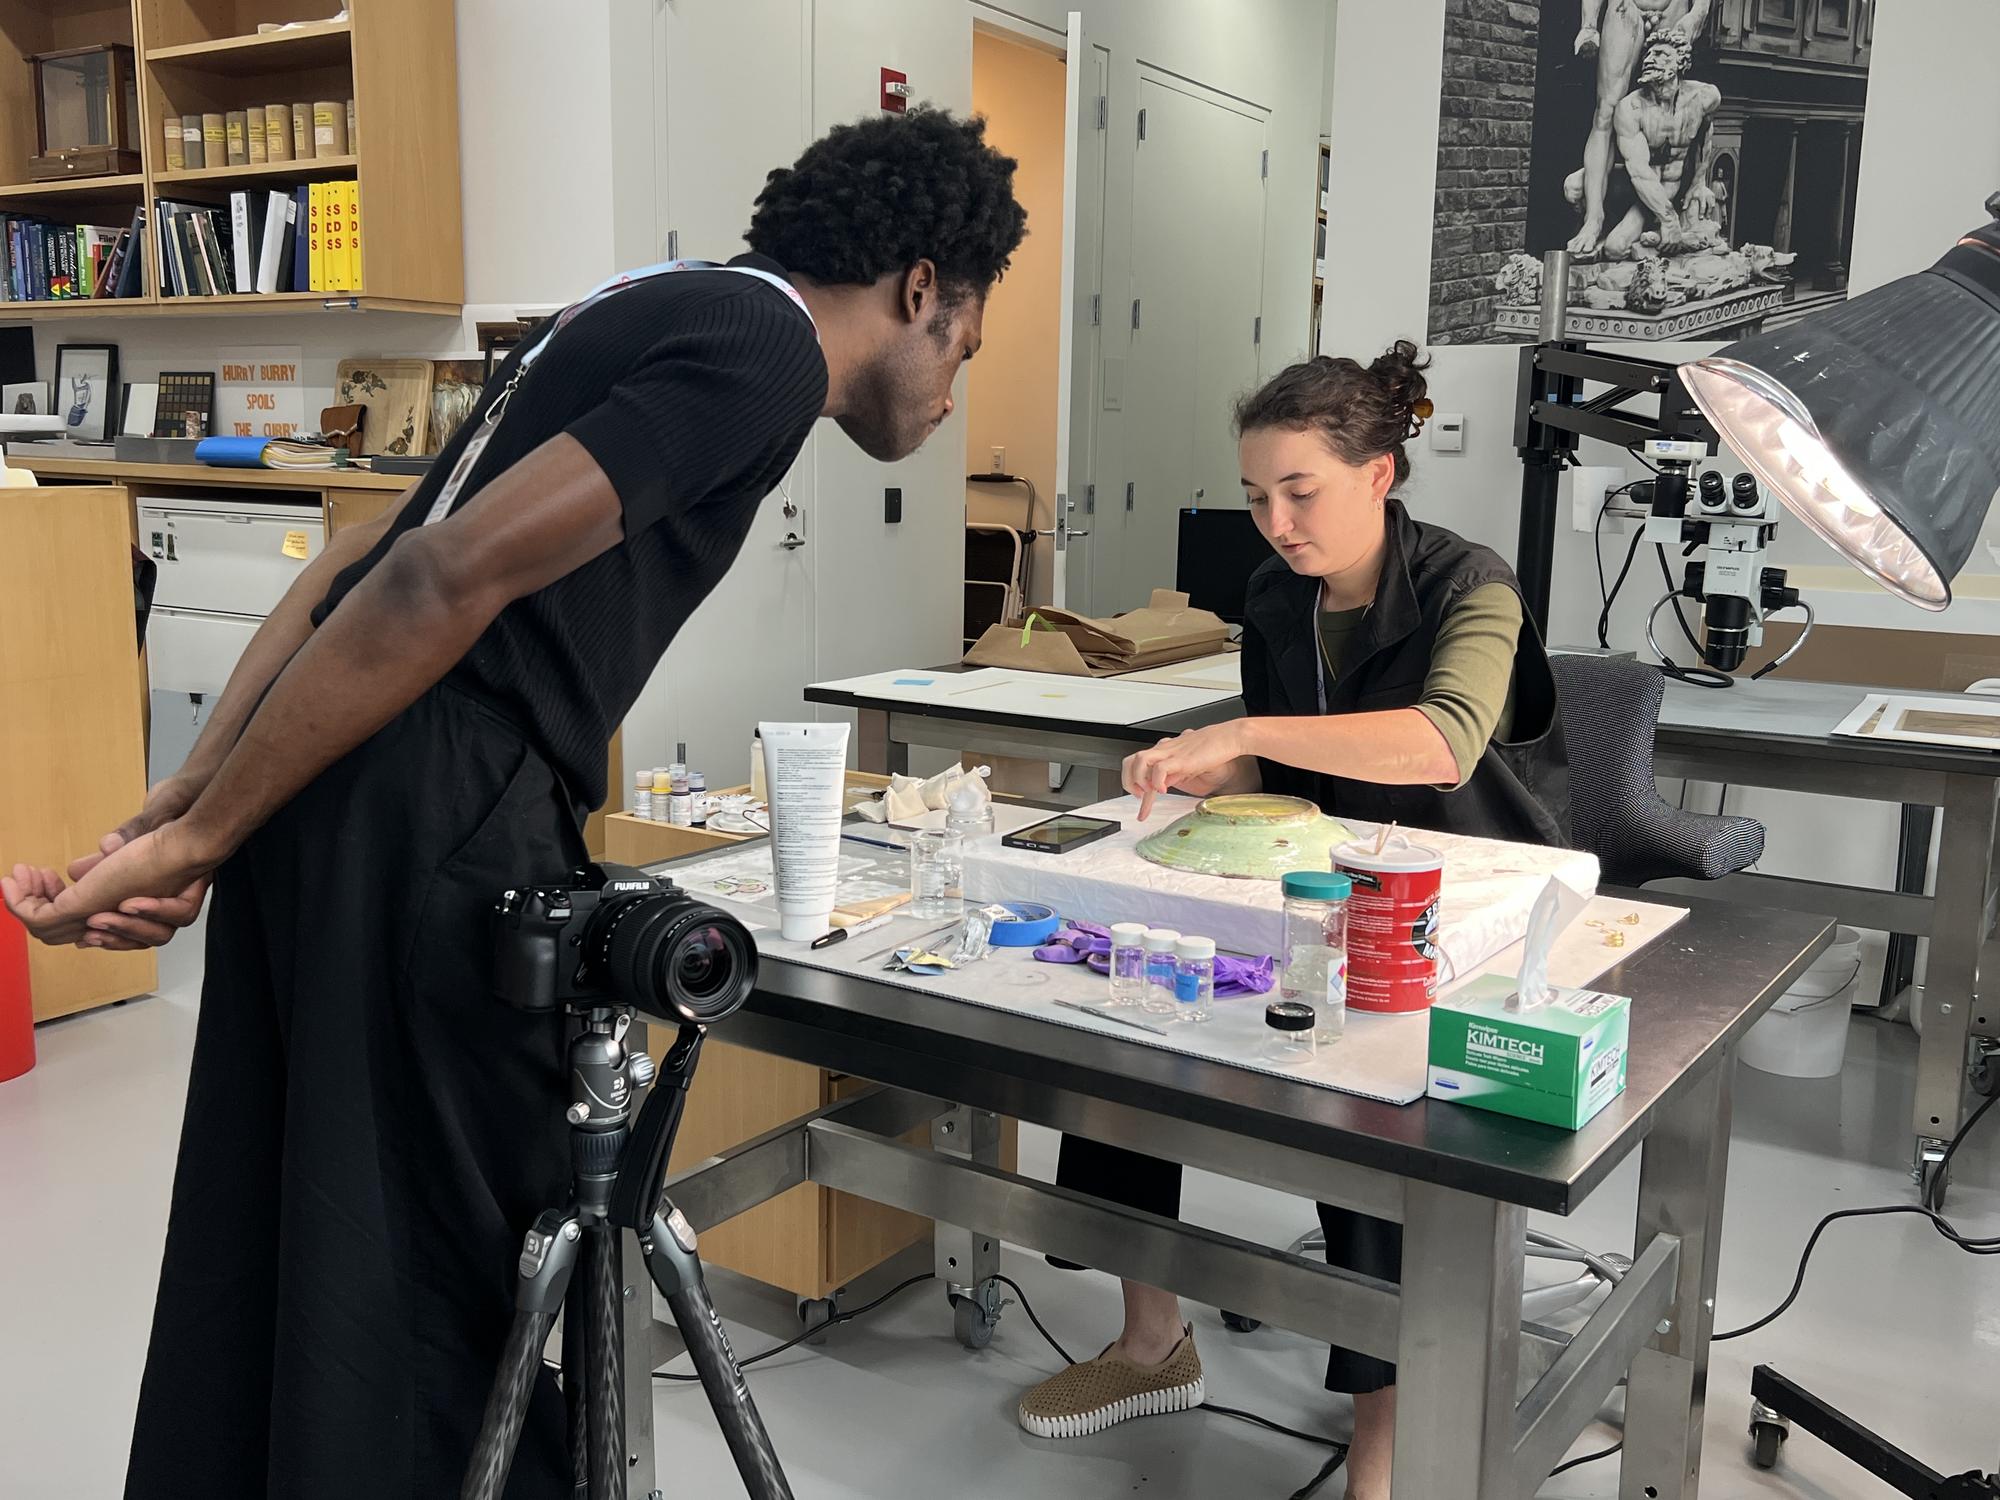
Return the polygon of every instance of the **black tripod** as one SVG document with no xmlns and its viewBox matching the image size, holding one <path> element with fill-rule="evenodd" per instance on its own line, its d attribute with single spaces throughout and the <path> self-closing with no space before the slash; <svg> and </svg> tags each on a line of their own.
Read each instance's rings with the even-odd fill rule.
<svg viewBox="0 0 2000 1500">
<path fill-rule="evenodd" d="M 792 1494 L 705 1287 L 692 1226 L 661 1193 L 665 1172 L 706 1028 L 684 1024 L 634 1125 L 631 1099 L 655 1077 L 651 1057 L 624 1044 L 634 1014 L 628 1005 L 595 1005 L 584 1011 L 569 1053 L 573 1196 L 569 1206 L 544 1211 L 522 1241 L 514 1316 L 460 1500 L 501 1500 L 556 1311 L 565 1311 L 562 1368 L 577 1494 L 593 1500 L 625 1500 L 628 1457 L 622 1391 L 624 1356 L 618 1230 L 636 1233 L 651 1276 L 667 1300 L 751 1500 L 792 1500 Z"/>
</svg>

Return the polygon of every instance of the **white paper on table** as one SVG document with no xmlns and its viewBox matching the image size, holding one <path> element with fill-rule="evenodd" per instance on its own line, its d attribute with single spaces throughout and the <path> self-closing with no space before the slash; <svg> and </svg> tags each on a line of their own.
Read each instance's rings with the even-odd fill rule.
<svg viewBox="0 0 2000 1500">
<path fill-rule="evenodd" d="M 1157 804 L 1151 822 L 1139 823 L 1136 798 L 1124 797 L 1079 810 L 1081 815 L 1118 820 L 1121 830 L 1109 837 L 1059 855 L 1004 848 L 995 841 L 967 850 L 966 896 L 977 901 L 1024 900 L 1046 903 L 1067 916 L 1103 923 L 1137 921 L 1212 938 L 1226 951 L 1254 955 L 1280 953 L 1283 940 L 1283 896 L 1276 881 L 1239 880 L 1166 869 L 1143 859 L 1135 849 L 1140 840 L 1194 809 L 1191 799 L 1173 799 Z M 1554 876 L 1584 895 L 1596 892 L 1598 860 L 1584 852 L 1405 829 L 1413 842 L 1435 848 L 1445 857 L 1439 935 L 1446 982 L 1469 973 L 1524 936 L 1530 911 L 1547 878 Z M 1348 821 L 1359 837 L 1373 837 L 1377 825 Z"/>
<path fill-rule="evenodd" d="M 998 668 L 983 668 L 959 674 L 907 669 L 817 684 L 820 688 L 872 699 L 998 715 L 1057 719 L 1122 726 L 1201 708 L 1235 694 L 1235 687 L 1201 688 L 1137 681 L 1125 677 L 1104 679 Z"/>
<path fill-rule="evenodd" d="M 1223 692 L 1233 696 L 1241 693 L 1241 653 L 1228 652 L 1122 675 L 1115 680 L 1122 682 L 1154 683 Z"/>
<path fill-rule="evenodd" d="M 1864 698 L 1831 732 L 1836 736 L 1891 741 L 1987 751 L 2000 750 L 2000 698 L 1971 695 L 1949 698 L 1927 696 L 1872 694 Z"/>
</svg>

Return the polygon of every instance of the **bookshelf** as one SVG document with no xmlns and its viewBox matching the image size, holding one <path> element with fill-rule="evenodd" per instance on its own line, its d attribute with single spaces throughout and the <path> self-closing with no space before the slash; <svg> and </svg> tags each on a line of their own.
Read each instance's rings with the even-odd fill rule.
<svg viewBox="0 0 2000 1500">
<path fill-rule="evenodd" d="M 1319 335 L 1324 303 L 1324 269 L 1326 264 L 1330 175 L 1330 145 L 1324 138 L 1318 146 L 1317 171 L 1317 186 L 1315 194 L 1314 265 L 1310 310 L 1308 353 L 1312 355 L 1319 353 Z"/>
<path fill-rule="evenodd" d="M 126 224 L 142 204 L 148 214 L 144 279 L 137 297 L 0 302 L 0 320 L 369 310 L 458 315 L 464 300 L 454 0 L 347 0 L 348 20 L 328 21 L 337 0 L 0 0 L 0 203 L 0 213 L 41 216 L 62 223 Z M 358 181 L 362 223 L 360 291 L 175 296 L 160 278 L 155 204 L 161 199 L 228 207 L 231 191 L 250 191 L 258 213 L 268 191 L 335 179 Z M 137 58 L 140 173 L 35 183 L 27 167 L 37 148 L 30 54 L 109 43 L 131 46 Z M 357 137 L 348 153 L 302 160 L 170 169 L 163 135 L 167 117 L 352 98 Z M 304 22 L 285 31 L 258 33 L 259 23 Z"/>
</svg>

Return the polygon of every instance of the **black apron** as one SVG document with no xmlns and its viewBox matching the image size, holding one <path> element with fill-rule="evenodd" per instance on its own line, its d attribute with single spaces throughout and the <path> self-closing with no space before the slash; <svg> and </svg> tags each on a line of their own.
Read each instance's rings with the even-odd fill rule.
<svg viewBox="0 0 2000 1500">
<path fill-rule="evenodd" d="M 457 1494 L 510 1317 L 519 1239 L 538 1211 L 565 1201 L 569 1173 L 561 1017 L 513 1012 L 490 995 L 490 912 L 500 892 L 525 880 L 558 878 L 585 855 L 574 812 L 549 766 L 513 725 L 457 689 L 440 684 L 316 780 L 248 840 L 217 874 L 208 921 L 206 973 L 155 1317 L 128 1468 L 127 1500 L 348 1500 Z M 561 1398 L 545 1372 L 527 1420 L 508 1495 L 564 1494 L 571 1482 Z"/>
</svg>

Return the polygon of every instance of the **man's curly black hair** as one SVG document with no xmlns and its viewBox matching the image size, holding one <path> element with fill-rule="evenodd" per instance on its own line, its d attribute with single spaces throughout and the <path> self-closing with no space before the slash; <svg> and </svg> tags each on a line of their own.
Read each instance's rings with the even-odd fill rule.
<svg viewBox="0 0 2000 1500">
<path fill-rule="evenodd" d="M 920 106 L 902 115 L 885 115 L 834 128 L 807 148 L 794 166 L 773 171 L 758 198 L 747 238 L 750 249 L 816 281 L 829 284 L 867 284 L 928 258 L 936 266 L 943 301 L 954 305 L 970 293 L 984 296 L 1006 268 L 1025 231 L 1026 214 L 1011 191 L 1016 162 L 985 143 L 983 118 L 959 119 L 944 109 Z"/>
</svg>

